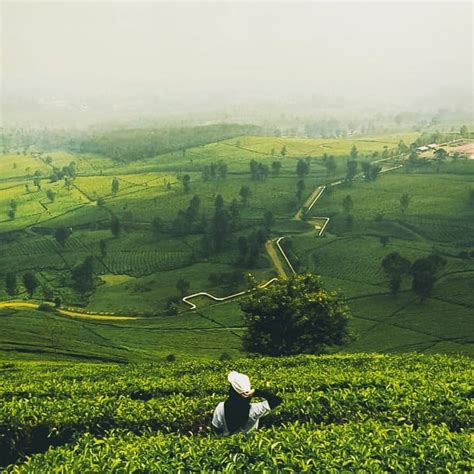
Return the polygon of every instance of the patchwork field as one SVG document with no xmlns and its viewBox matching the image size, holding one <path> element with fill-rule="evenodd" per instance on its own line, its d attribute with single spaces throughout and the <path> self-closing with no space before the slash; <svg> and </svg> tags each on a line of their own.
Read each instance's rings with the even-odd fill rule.
<svg viewBox="0 0 474 474">
<path fill-rule="evenodd" d="M 187 281 L 186 294 L 204 291 L 220 297 L 248 288 L 247 273 L 261 283 L 275 276 L 277 271 L 262 244 L 258 259 L 250 265 L 239 263 L 238 240 L 262 228 L 265 210 L 273 214 L 267 239 L 286 235 L 291 244 L 290 258 L 299 271 L 306 269 L 320 274 L 326 287 L 340 291 L 347 299 L 355 316 L 351 324 L 357 337 L 344 351 L 399 351 L 410 350 L 472 353 L 467 316 L 473 305 L 470 289 L 473 279 L 474 216 L 468 193 L 474 186 L 474 162 L 461 160 L 409 167 L 396 152 L 399 141 L 412 142 L 416 133 L 373 137 L 319 140 L 272 137 L 245 136 L 178 151 L 126 164 L 96 155 L 61 152 L 29 155 L 5 155 L 1 157 L 0 204 L 1 273 L 0 300 L 29 298 L 21 278 L 27 270 L 35 273 L 39 284 L 31 300 L 38 302 L 58 297 L 63 305 L 89 312 L 134 315 L 145 319 L 160 335 L 160 344 L 141 333 L 141 320 L 129 321 L 126 349 L 106 351 L 104 357 L 148 359 L 171 351 L 187 358 L 191 353 L 215 358 L 226 352 L 240 354 L 240 338 L 244 325 L 237 301 L 216 304 L 206 297 L 196 299 L 197 313 L 179 302 L 178 280 Z M 430 297 L 420 305 L 410 288 L 410 278 L 403 279 L 399 296 L 390 296 L 387 278 L 380 265 L 383 256 L 395 250 L 411 261 L 436 251 L 447 261 Z M 0 339 L 0 348 L 21 358 L 22 351 L 35 357 L 52 357 L 51 342 L 33 336 L 45 318 L 59 318 L 35 310 L 1 310 L 7 330 Z M 359 161 L 380 159 L 384 152 L 390 156 L 385 168 L 405 164 L 402 168 L 382 174 L 373 182 L 358 177 L 349 185 L 328 186 L 309 214 L 311 225 L 294 219 L 296 212 L 318 186 L 338 181 L 345 176 L 347 159 L 353 145 L 357 145 Z M 222 195 L 224 208 L 230 213 L 232 200 L 237 213 L 233 233 L 220 253 L 206 254 L 203 249 L 208 245 L 214 215 L 217 195 Z M 80 294 L 71 283 L 71 273 L 89 256 L 94 256 L 94 290 Z M 199 210 L 193 228 L 180 235 L 174 228 L 179 212 L 185 213 L 193 196 L 199 196 Z M 100 328 L 104 348 L 117 342 L 127 331 L 117 329 L 124 321 Z M 63 340 L 80 341 L 76 330 L 92 321 L 67 320 Z M 296 165 L 301 158 L 310 164 L 299 201 L 296 195 L 298 180 Z M 227 165 L 225 177 L 206 178 L 202 170 L 221 161 Z M 249 163 L 252 159 L 268 167 L 268 178 L 252 179 Z M 17 294 L 10 296 L 3 282 L 7 272 L 17 273 Z M 80 344 L 70 353 L 65 342 L 62 357 L 84 357 L 91 348 Z M 74 165 L 74 177 L 52 181 L 50 175 Z M 323 162 L 324 153 L 333 155 L 337 167 L 329 174 Z M 71 233 L 63 244 L 55 238 L 55 231 L 63 226 Z M 350 194 L 352 201 L 350 226 L 342 200 Z M 330 218 L 321 238 L 312 226 L 326 222 L 317 216 Z M 405 211 L 400 209 L 400 196 L 408 192 L 409 202 Z M 111 234 L 111 223 L 115 218 L 121 223 L 118 235 Z M 219 345 L 213 345 L 210 331 L 219 331 Z M 152 221 L 161 218 L 159 234 L 153 232 Z M 168 316 L 170 299 L 179 315 Z M 250 190 L 245 203 L 240 193 L 244 185 Z M 25 331 L 35 319 L 35 330 L 27 330 L 32 340 L 25 339 Z M 184 190 L 183 175 L 189 175 L 189 191 Z M 272 162 L 280 163 L 278 173 L 272 171 Z M 15 318 L 25 324 L 9 324 Z M 14 208 L 14 217 L 7 215 Z"/>
</svg>

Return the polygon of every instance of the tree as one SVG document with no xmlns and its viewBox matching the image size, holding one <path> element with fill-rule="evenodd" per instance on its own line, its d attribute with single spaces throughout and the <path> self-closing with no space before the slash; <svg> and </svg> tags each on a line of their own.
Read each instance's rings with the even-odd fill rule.
<svg viewBox="0 0 474 474">
<path fill-rule="evenodd" d="M 34 177 L 33 182 L 34 186 L 36 187 L 38 191 L 41 190 L 41 177 L 39 175 Z"/>
<path fill-rule="evenodd" d="M 190 286 L 190 282 L 182 278 L 177 281 L 176 286 L 177 290 L 178 290 L 182 297 L 184 297 L 189 290 Z"/>
<path fill-rule="evenodd" d="M 382 169 L 382 168 L 380 165 L 376 164 L 371 164 L 369 172 L 369 180 L 370 180 L 374 181 L 378 176 Z"/>
<path fill-rule="evenodd" d="M 113 216 L 111 220 L 111 230 L 112 234 L 114 237 L 118 237 L 120 235 L 122 228 L 120 220 L 115 216 Z"/>
<path fill-rule="evenodd" d="M 383 247 L 386 247 L 390 239 L 389 236 L 383 235 L 381 236 L 380 236 L 379 240 Z"/>
<path fill-rule="evenodd" d="M 228 237 L 231 229 L 231 218 L 228 212 L 223 208 L 216 208 L 212 223 L 212 227 L 211 232 L 216 253 L 220 253 L 224 246 L 224 243 Z"/>
<path fill-rule="evenodd" d="M 350 182 L 353 180 L 357 173 L 358 166 L 358 162 L 356 160 L 350 159 L 347 163 L 346 179 Z"/>
<path fill-rule="evenodd" d="M 159 240 L 162 232 L 163 232 L 163 224 L 164 224 L 163 220 L 159 217 L 156 217 L 152 220 L 151 225 L 151 230 L 155 240 Z"/>
<path fill-rule="evenodd" d="M 221 194 L 218 194 L 215 199 L 214 204 L 216 210 L 219 210 L 224 208 L 224 200 Z"/>
<path fill-rule="evenodd" d="M 74 288 L 81 293 L 86 293 L 93 290 L 94 284 L 94 260 L 92 256 L 87 256 L 81 264 L 77 265 L 73 268 L 71 272 L 74 283 Z"/>
<path fill-rule="evenodd" d="M 383 269 L 390 279 L 390 283 L 389 284 L 392 294 L 397 294 L 400 288 L 402 279 L 403 276 L 409 273 L 410 269 L 410 261 L 403 257 L 397 252 L 392 252 L 385 256 L 381 263 Z"/>
<path fill-rule="evenodd" d="M 326 169 L 327 175 L 329 176 L 334 174 L 337 168 L 337 164 L 333 156 L 331 155 L 327 155 L 326 152 L 323 156 L 323 162 Z"/>
<path fill-rule="evenodd" d="M 434 153 L 434 158 L 435 156 L 437 160 L 441 161 L 445 160 L 448 156 L 448 154 L 445 149 L 441 148 L 438 148 Z"/>
<path fill-rule="evenodd" d="M 331 346 L 343 345 L 349 338 L 348 323 L 350 315 L 348 307 L 337 294 L 329 292 L 323 289 L 318 276 L 308 273 L 301 275 L 295 275 L 286 280 L 280 280 L 266 288 L 259 288 L 242 300 L 241 305 L 247 327 L 247 331 L 243 340 L 244 348 L 249 351 L 275 356 L 303 353 L 321 353 Z"/>
<path fill-rule="evenodd" d="M 361 163 L 361 167 L 364 174 L 364 178 L 367 180 L 370 180 L 370 172 L 371 164 L 368 162 L 364 161 Z"/>
<path fill-rule="evenodd" d="M 16 214 L 15 210 L 11 209 L 9 209 L 7 213 L 8 216 L 10 220 L 14 220 Z"/>
<path fill-rule="evenodd" d="M 251 191 L 249 187 L 250 186 L 243 185 L 240 190 L 239 193 L 239 195 L 242 199 L 244 205 L 247 205 L 248 201 L 251 196 Z"/>
<path fill-rule="evenodd" d="M 115 176 L 112 181 L 111 189 L 112 193 L 112 194 L 116 195 L 118 193 L 120 185 L 119 181 Z"/>
<path fill-rule="evenodd" d="M 304 180 L 300 179 L 297 183 L 297 188 L 296 197 L 298 201 L 301 201 L 303 194 L 303 193 L 305 186 Z"/>
<path fill-rule="evenodd" d="M 28 293 L 31 299 L 39 283 L 34 273 L 32 272 L 26 272 L 23 276 L 22 281 L 23 279 L 23 285 Z"/>
<path fill-rule="evenodd" d="M 462 138 L 469 138 L 469 131 L 466 125 L 462 125 L 460 129 L 460 134 Z"/>
<path fill-rule="evenodd" d="M 350 195 L 346 195 L 348 196 L 345 196 L 342 202 L 342 206 L 347 215 L 348 214 L 352 211 L 354 206 L 353 203 L 352 197 Z"/>
<path fill-rule="evenodd" d="M 354 161 L 357 160 L 358 156 L 358 150 L 356 146 L 354 145 L 353 145 L 350 152 L 350 159 Z"/>
<path fill-rule="evenodd" d="M 446 260 L 442 257 L 436 254 L 431 254 L 430 256 L 416 260 L 411 267 L 410 272 L 413 277 L 412 284 L 412 290 L 419 296 L 421 304 L 427 297 L 430 296 L 437 279 L 437 272 L 446 265 Z"/>
<path fill-rule="evenodd" d="M 48 189 L 46 192 L 46 194 L 50 202 L 54 202 L 55 198 L 55 193 L 52 189 Z"/>
<path fill-rule="evenodd" d="M 185 174 L 182 179 L 183 187 L 185 193 L 188 193 L 190 188 L 190 181 L 191 179 L 189 175 L 187 174 Z"/>
<path fill-rule="evenodd" d="M 285 157 L 287 153 L 287 150 L 285 145 L 281 148 L 280 155 L 283 157 Z"/>
<path fill-rule="evenodd" d="M 403 140 L 400 140 L 399 144 L 398 145 L 398 153 L 400 154 L 404 154 L 408 153 L 409 149 L 409 147 L 405 144 Z"/>
<path fill-rule="evenodd" d="M 241 235 L 238 239 L 237 243 L 239 256 L 238 257 L 238 264 L 242 265 L 245 263 L 249 248 L 247 237 Z"/>
<path fill-rule="evenodd" d="M 12 199 L 10 202 L 10 208 L 15 211 L 17 210 L 17 207 L 18 205 L 16 200 Z"/>
<path fill-rule="evenodd" d="M 272 168 L 272 175 L 275 177 L 279 176 L 279 175 L 282 165 L 280 161 L 274 161 L 271 166 Z"/>
<path fill-rule="evenodd" d="M 268 233 L 269 232 L 270 232 L 272 226 L 274 225 L 275 221 L 273 214 L 271 211 L 268 210 L 264 212 L 263 218 L 263 222 L 264 226 Z"/>
<path fill-rule="evenodd" d="M 191 223 L 195 222 L 198 219 L 201 201 L 200 197 L 196 195 L 190 200 L 190 203 L 186 211 L 186 216 L 190 222 Z"/>
<path fill-rule="evenodd" d="M 405 213 L 409 205 L 410 199 L 408 193 L 403 193 L 400 199 L 400 208 L 402 213 Z"/>
<path fill-rule="evenodd" d="M 310 167 L 307 161 L 300 159 L 299 159 L 296 166 L 296 172 L 299 178 L 302 179 L 309 173 L 310 169 Z"/>
<path fill-rule="evenodd" d="M 237 199 L 233 199 L 230 206 L 230 210 L 232 223 L 232 229 L 235 230 L 237 229 L 240 221 L 240 212 L 238 203 Z"/>
<path fill-rule="evenodd" d="M 220 160 L 217 164 L 217 174 L 218 174 L 220 178 L 225 179 L 227 176 L 228 170 L 228 166 L 224 161 Z"/>
<path fill-rule="evenodd" d="M 102 259 L 103 258 L 105 258 L 107 254 L 107 242 L 105 239 L 101 239 L 99 242 L 100 251 Z"/>
<path fill-rule="evenodd" d="M 12 297 L 16 295 L 18 291 L 17 288 L 17 283 L 16 274 L 12 272 L 10 272 L 5 275 L 5 288 L 8 295 Z"/>
<path fill-rule="evenodd" d="M 62 247 L 64 247 L 66 241 L 69 237 L 71 233 L 70 229 L 67 228 L 63 226 L 59 227 L 55 230 L 54 236 L 56 240 L 61 246 Z"/>
</svg>

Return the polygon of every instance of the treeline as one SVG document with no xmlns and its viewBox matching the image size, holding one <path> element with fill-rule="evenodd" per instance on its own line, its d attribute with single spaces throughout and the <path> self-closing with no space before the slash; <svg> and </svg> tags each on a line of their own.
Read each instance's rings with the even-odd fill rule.
<svg viewBox="0 0 474 474">
<path fill-rule="evenodd" d="M 69 144 L 73 151 L 84 153 L 94 153 L 106 156 L 118 161 L 127 162 L 151 157 L 161 154 L 181 150 L 185 153 L 186 148 L 198 146 L 242 135 L 257 134 L 259 127 L 252 125 L 228 124 L 215 124 L 205 126 L 159 129 L 140 129 L 120 130 L 108 132 L 78 141 L 73 141 Z"/>
</svg>

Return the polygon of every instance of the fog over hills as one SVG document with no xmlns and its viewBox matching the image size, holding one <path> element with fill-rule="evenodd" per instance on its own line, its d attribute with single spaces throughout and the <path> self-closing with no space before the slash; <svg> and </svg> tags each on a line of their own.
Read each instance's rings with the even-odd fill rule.
<svg viewBox="0 0 474 474">
<path fill-rule="evenodd" d="M 359 111 L 435 111 L 445 108 L 468 112 L 472 110 L 472 4 L 468 2 L 339 3 L 265 3 L 67 2 L 3 2 L 2 9 L 2 120 L 4 125 L 15 124 L 56 126 L 171 119 L 225 120 L 230 118 L 246 120 L 272 114 L 300 114 L 308 116 L 342 116 Z"/>
</svg>

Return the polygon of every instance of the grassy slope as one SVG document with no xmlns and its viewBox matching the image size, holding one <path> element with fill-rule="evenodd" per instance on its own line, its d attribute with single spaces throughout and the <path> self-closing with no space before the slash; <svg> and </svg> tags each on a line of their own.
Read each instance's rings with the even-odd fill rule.
<svg viewBox="0 0 474 474">
<path fill-rule="evenodd" d="M 48 183 L 44 178 L 42 191 L 28 194 L 24 190 L 25 172 L 31 176 L 37 168 L 47 175 L 47 166 L 36 158 L 20 155 L 1 161 L 11 180 L 0 182 L 3 209 L 7 209 L 12 198 L 19 202 L 16 220 L 0 222 L 1 231 L 37 224 L 51 226 L 107 222 L 112 211 L 129 223 L 129 229 L 117 239 L 111 238 L 109 230 L 76 230 L 62 250 L 52 237 L 21 233 L 10 242 L 2 242 L 1 266 L 19 273 L 28 269 L 40 270 L 40 282 L 54 287 L 65 302 L 82 303 L 61 281 L 69 269 L 89 254 L 99 255 L 99 239 L 105 239 L 108 244 L 107 256 L 99 261 L 103 281 L 87 304 L 89 310 L 133 313 L 161 311 L 169 295 L 177 293 L 173 285 L 181 276 L 191 280 L 191 291 L 206 291 L 223 296 L 229 290 L 212 288 L 207 279 L 209 272 L 232 270 L 233 253 L 225 253 L 213 263 L 191 263 L 193 251 L 199 248 L 199 236 L 153 240 L 146 225 L 156 214 L 170 221 L 178 210 L 186 207 L 192 194 L 201 195 L 203 212 L 210 215 L 215 194 L 221 193 L 228 202 L 237 195 L 242 182 L 250 184 L 253 194 L 249 207 L 241 209 L 242 219 L 251 222 L 269 208 L 278 218 L 274 234 L 299 231 L 289 218 L 295 213 L 287 203 L 294 198 L 296 178 L 294 174 L 296 158 L 313 155 L 312 172 L 306 182 L 306 193 L 327 180 L 320 158 L 324 152 L 336 155 L 339 167 L 336 177 L 344 172 L 346 156 L 354 142 L 362 154 L 382 151 L 384 146 L 393 147 L 402 137 L 408 144 L 415 135 L 398 135 L 362 139 L 334 140 L 315 140 L 263 137 L 240 137 L 238 146 L 231 140 L 189 149 L 184 157 L 182 153 L 164 155 L 124 167 L 102 157 L 51 153 L 55 166 L 63 166 L 74 160 L 79 174 L 76 182 L 79 189 L 66 190 L 61 183 Z M 355 182 L 352 188 L 336 188 L 331 196 L 323 196 L 312 214 L 332 216 L 327 236 L 319 240 L 308 234 L 295 238 L 295 249 L 306 267 L 323 275 L 324 282 L 331 288 L 340 288 L 348 298 L 353 298 L 354 329 L 360 337 L 348 350 L 389 350 L 468 351 L 463 320 L 473 303 L 469 291 L 472 280 L 473 265 L 456 257 L 461 247 L 474 231 L 470 210 L 463 202 L 474 177 L 472 163 L 459 162 L 442 166 L 438 173 L 431 167 L 414 170 L 413 174 L 385 175 L 374 183 Z M 393 305 L 389 297 L 370 296 L 386 292 L 386 282 L 378 263 L 387 252 L 395 250 L 412 259 L 428 254 L 434 245 L 447 255 L 446 275 L 432 298 L 422 306 L 412 303 L 406 308 L 402 297 L 393 310 L 394 315 L 384 322 L 384 307 Z M 251 158 L 270 164 L 277 159 L 283 163 L 280 177 L 257 183 L 248 181 L 248 163 Z M 243 325 L 236 303 L 207 307 L 208 299 L 199 303 L 223 324 Z M 200 165 L 220 159 L 229 162 L 229 177 L 224 181 L 202 182 Z M 353 196 L 355 223 L 348 233 L 341 212 L 341 200 L 347 193 Z M 414 330 L 409 314 L 431 312 L 438 317 L 435 321 L 420 319 L 431 326 L 425 334 Z M 197 353 L 217 357 L 226 343 L 215 348 L 203 342 L 207 336 L 199 334 Z M 183 194 L 175 172 L 188 172 L 191 176 L 191 194 Z M 274 274 L 269 261 L 262 261 L 261 268 L 252 270 L 259 280 L 266 280 Z M 399 196 L 406 191 L 411 195 L 410 207 L 403 216 L 398 209 Z M 177 338 L 168 331 L 166 347 L 156 353 L 175 352 Z M 134 347 L 149 339 L 139 332 L 130 338 L 130 345 Z M 119 178 L 120 190 L 117 196 L 110 195 L 112 175 Z M 87 204 L 89 198 L 105 197 L 106 208 Z M 48 187 L 58 192 L 55 202 L 50 204 L 44 195 Z M 392 238 L 385 249 L 378 243 L 378 234 Z M 10 332 L 10 340 L 23 337 L 20 323 L 17 334 Z M 167 318 L 152 320 L 156 326 L 166 325 Z M 230 351 L 238 350 L 238 341 L 231 338 Z M 278 155 L 283 144 L 288 148 L 285 159 Z M 444 310 L 454 316 L 443 322 Z M 12 159 L 17 163 L 16 169 L 7 165 Z M 186 344 L 182 354 L 195 348 Z M 0 284 L 0 298 L 6 296 Z M 47 351 L 48 344 L 37 341 Z M 166 189 L 166 182 L 172 183 L 171 190 Z M 26 321 L 31 320 L 32 314 L 25 314 Z M 273 147 L 277 155 L 270 156 Z"/>
</svg>

